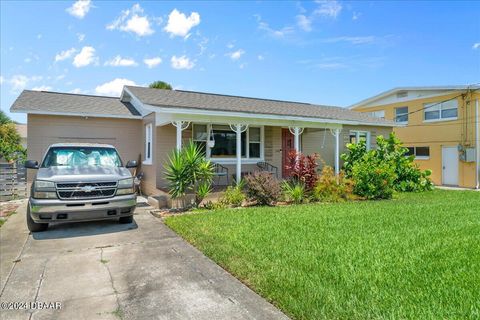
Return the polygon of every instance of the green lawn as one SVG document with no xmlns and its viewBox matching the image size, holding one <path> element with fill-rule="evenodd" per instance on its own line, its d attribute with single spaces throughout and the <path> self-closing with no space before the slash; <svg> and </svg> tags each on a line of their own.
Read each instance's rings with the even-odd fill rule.
<svg viewBox="0 0 480 320">
<path fill-rule="evenodd" d="M 480 193 L 471 191 L 437 191 L 419 194 L 401 194 L 395 200 L 332 204 L 317 204 L 282 207 L 265 207 L 222 210 L 166 218 L 166 224 L 227 270 L 293 318 L 300 319 L 480 319 Z"/>
</svg>

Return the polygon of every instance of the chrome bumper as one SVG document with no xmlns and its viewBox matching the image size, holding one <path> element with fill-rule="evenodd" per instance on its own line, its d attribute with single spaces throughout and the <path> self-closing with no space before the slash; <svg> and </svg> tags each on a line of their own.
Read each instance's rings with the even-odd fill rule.
<svg viewBox="0 0 480 320">
<path fill-rule="evenodd" d="M 30 214 L 33 220 L 38 223 L 43 223 L 63 221 L 84 221 L 97 220 L 112 219 L 124 216 L 129 216 L 133 214 L 136 204 L 136 194 L 117 196 L 111 198 L 84 200 L 70 200 L 48 199 L 38 199 L 30 198 L 28 203 L 30 210 Z"/>
</svg>

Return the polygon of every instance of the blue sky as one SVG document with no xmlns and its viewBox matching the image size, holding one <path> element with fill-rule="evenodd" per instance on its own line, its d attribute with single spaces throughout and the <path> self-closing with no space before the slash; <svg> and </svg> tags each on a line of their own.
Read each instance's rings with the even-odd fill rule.
<svg viewBox="0 0 480 320">
<path fill-rule="evenodd" d="M 206 2 L 53 1 L 49 2 L 1 1 L 1 42 L 0 55 L 1 107 L 6 113 L 23 88 L 105 95 L 115 94 L 125 84 L 146 85 L 155 80 L 165 80 L 180 89 L 346 106 L 395 86 L 469 84 L 480 82 L 480 2 L 465 2 L 429 1 L 423 2 L 361 1 L 276 2 L 272 1 Z M 10 114 L 15 120 L 25 122 L 24 114 Z"/>
</svg>

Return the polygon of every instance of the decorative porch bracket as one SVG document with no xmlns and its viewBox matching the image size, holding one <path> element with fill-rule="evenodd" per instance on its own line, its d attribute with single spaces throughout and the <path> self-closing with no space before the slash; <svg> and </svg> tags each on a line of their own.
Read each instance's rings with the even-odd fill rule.
<svg viewBox="0 0 480 320">
<path fill-rule="evenodd" d="M 290 133 L 294 135 L 294 147 L 296 152 L 299 153 L 300 151 L 300 135 L 303 133 L 304 129 L 303 127 L 289 127 L 289 129 Z"/>
<path fill-rule="evenodd" d="M 182 131 L 186 129 L 187 129 L 190 124 L 190 122 L 188 121 L 175 121 L 171 123 L 175 128 L 176 126 L 176 148 L 179 152 L 181 150 L 182 144 Z"/>
<path fill-rule="evenodd" d="M 248 125 L 242 124 L 230 124 L 230 128 L 231 130 L 236 132 L 236 181 L 237 185 L 240 184 L 241 180 L 241 134 L 247 130 L 248 129 Z"/>
</svg>

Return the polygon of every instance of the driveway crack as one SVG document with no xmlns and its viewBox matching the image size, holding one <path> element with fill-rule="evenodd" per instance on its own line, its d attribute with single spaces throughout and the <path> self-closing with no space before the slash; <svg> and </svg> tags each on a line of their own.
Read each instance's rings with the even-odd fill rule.
<svg viewBox="0 0 480 320">
<path fill-rule="evenodd" d="M 29 234 L 27 234 L 27 235 L 21 249 L 19 254 L 15 260 L 13 261 L 13 265 L 10 270 L 8 274 L 5 282 L 0 292 L 0 298 L 3 294 L 5 289 L 14 270 L 16 266 L 21 260 L 21 258 L 27 243 L 29 238 Z"/>
<path fill-rule="evenodd" d="M 121 308 L 120 301 L 118 293 L 118 291 L 115 286 L 114 283 L 111 271 L 108 265 L 109 260 L 104 259 L 103 255 L 104 253 L 104 248 L 100 248 L 101 252 L 100 258 L 100 262 L 104 265 L 109 275 L 109 277 L 110 283 L 114 293 L 116 299 L 117 309 L 113 311 L 113 314 L 117 316 L 118 318 L 123 319 L 123 312 Z"/>
<path fill-rule="evenodd" d="M 40 276 L 39 282 L 37 287 L 34 299 L 34 302 L 37 302 L 38 297 L 41 286 L 43 282 L 44 277 L 48 262 L 49 262 L 49 260 L 48 258 L 45 262 L 42 272 Z M 30 312 L 29 320 L 31 319 L 36 310 L 34 310 Z"/>
</svg>

